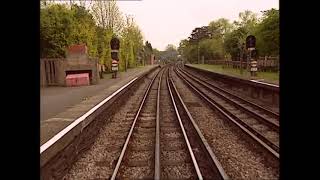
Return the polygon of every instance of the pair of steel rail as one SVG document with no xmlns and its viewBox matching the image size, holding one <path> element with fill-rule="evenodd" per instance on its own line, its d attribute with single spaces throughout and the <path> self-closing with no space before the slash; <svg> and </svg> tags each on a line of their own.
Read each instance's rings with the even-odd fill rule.
<svg viewBox="0 0 320 180">
<path fill-rule="evenodd" d="M 207 94 L 203 92 L 203 88 L 208 90 L 217 96 L 235 107 L 248 114 L 252 117 L 270 128 L 277 133 L 279 133 L 279 114 L 278 114 L 258 105 L 254 103 L 244 99 L 215 85 L 200 79 L 200 78 L 190 74 L 180 68 L 175 68 L 174 70 L 181 79 L 195 92 L 213 108 L 217 110 L 225 117 L 237 126 L 244 132 L 247 134 L 275 157 L 279 159 L 279 153 L 280 149 L 278 144 L 276 144 L 267 138 L 257 130 L 252 127 L 230 111 L 222 104 L 213 99 L 212 97 Z M 242 104 L 247 104 L 255 110 L 250 109 Z M 262 116 L 261 113 L 266 115 L 269 117 Z M 198 86 L 193 82 L 197 82 Z M 273 118 L 273 121 L 269 120 Z M 260 113 L 255 112 L 259 111 Z"/>
<path fill-rule="evenodd" d="M 209 169 L 213 171 L 216 175 L 216 179 L 229 179 L 227 175 L 211 149 L 207 141 L 206 141 L 199 128 L 193 119 L 189 111 L 183 101 L 170 75 L 170 67 L 166 66 L 161 69 L 153 78 L 149 84 L 136 114 L 129 132 L 111 177 L 111 180 L 116 179 L 121 165 L 123 161 L 125 155 L 128 150 L 128 145 L 131 138 L 138 119 L 140 115 L 141 111 L 145 104 L 147 98 L 150 92 L 151 88 L 154 83 L 156 78 L 159 77 L 157 92 L 156 124 L 155 148 L 154 153 L 155 153 L 154 174 L 154 179 L 161 179 L 161 173 L 160 150 L 160 121 L 161 121 L 159 113 L 160 111 L 160 99 L 161 83 L 163 75 L 167 71 L 166 83 L 170 94 L 170 98 L 172 102 L 175 112 L 177 118 L 179 122 L 180 128 L 182 132 L 184 141 L 186 143 L 190 157 L 191 157 L 193 166 L 197 175 L 198 179 L 203 179 L 203 172 L 199 166 L 197 158 L 194 153 L 189 138 L 182 120 L 180 115 L 182 110 L 187 114 L 188 120 L 193 127 L 197 135 L 197 142 L 201 143 L 202 150 L 205 154 L 210 165 Z M 182 108 L 177 107 L 179 103 Z"/>
</svg>

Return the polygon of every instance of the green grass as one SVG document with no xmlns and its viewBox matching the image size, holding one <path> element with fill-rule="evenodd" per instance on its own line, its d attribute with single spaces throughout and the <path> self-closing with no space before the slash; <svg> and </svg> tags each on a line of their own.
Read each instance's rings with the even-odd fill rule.
<svg viewBox="0 0 320 180">
<path fill-rule="evenodd" d="M 257 76 L 255 77 L 251 77 L 249 72 L 245 70 L 244 69 L 242 73 L 241 74 L 240 69 L 238 69 L 227 67 L 223 67 L 222 65 L 218 65 L 200 64 L 188 64 L 190 65 L 199 68 L 214 72 L 227 75 L 238 77 L 246 79 L 264 79 L 261 81 L 277 84 L 279 84 L 279 73 L 277 72 L 257 72 Z"/>
</svg>

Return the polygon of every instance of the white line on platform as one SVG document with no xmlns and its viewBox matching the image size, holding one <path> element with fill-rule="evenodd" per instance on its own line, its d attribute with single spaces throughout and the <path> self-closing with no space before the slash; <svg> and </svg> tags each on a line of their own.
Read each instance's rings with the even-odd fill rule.
<svg viewBox="0 0 320 180">
<path fill-rule="evenodd" d="M 275 87 L 280 87 L 278 85 L 266 83 L 265 82 L 261 82 L 256 80 L 250 80 L 250 81 L 263 84 Z"/>
<path fill-rule="evenodd" d="M 129 82 L 125 85 L 120 88 L 101 102 L 95 106 L 83 115 L 74 121 L 72 123 L 62 130 L 57 134 L 40 147 L 40 154 L 50 147 L 52 145 L 67 133 L 71 130 L 77 125 L 85 119 L 94 112 L 100 107 L 125 88 L 137 79 L 137 77 L 134 78 L 134 79 Z"/>
</svg>

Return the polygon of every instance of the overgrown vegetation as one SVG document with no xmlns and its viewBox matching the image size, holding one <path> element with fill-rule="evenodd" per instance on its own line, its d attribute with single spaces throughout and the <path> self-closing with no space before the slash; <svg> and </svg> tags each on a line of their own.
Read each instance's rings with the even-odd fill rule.
<svg viewBox="0 0 320 180">
<path fill-rule="evenodd" d="M 127 68 L 135 67 L 139 65 L 144 65 L 144 61 L 149 58 L 152 51 L 152 46 L 148 41 L 144 46 L 142 33 L 132 17 L 127 16 L 123 16 L 118 7 L 115 0 L 111 0 L 109 1 L 91 1 L 90 4 L 86 4 L 85 1 L 78 3 L 78 4 L 72 1 L 59 3 L 54 1 L 41 1 L 40 20 L 40 56 L 43 58 L 56 58 L 65 57 L 65 53 L 66 47 L 72 44 L 80 44 L 85 43 L 88 48 L 88 52 L 90 57 L 98 58 L 101 64 L 105 64 L 110 71 L 111 62 L 110 47 L 110 40 L 115 34 L 120 40 L 120 52 L 119 56 L 120 60 L 120 70 Z"/>
<path fill-rule="evenodd" d="M 187 60 L 191 63 L 194 63 L 198 61 L 199 56 L 204 56 L 204 59 L 208 59 L 212 60 L 219 59 L 219 60 L 228 59 L 236 60 L 239 56 L 242 44 L 245 42 L 245 38 L 249 35 L 254 35 L 257 40 L 256 46 L 259 56 L 279 56 L 279 10 L 273 9 L 261 12 L 264 14 L 260 19 L 252 11 L 247 11 L 239 13 L 239 20 L 231 23 L 226 18 L 221 18 L 215 21 L 211 21 L 205 28 L 211 36 L 205 36 L 205 38 L 199 38 L 193 39 L 191 38 L 182 40 L 178 48 L 179 53 Z"/>
</svg>

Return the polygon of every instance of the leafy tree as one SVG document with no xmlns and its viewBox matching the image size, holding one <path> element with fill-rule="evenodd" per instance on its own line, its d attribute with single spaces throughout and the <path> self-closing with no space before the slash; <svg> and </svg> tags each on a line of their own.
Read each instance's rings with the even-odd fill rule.
<svg viewBox="0 0 320 180">
<path fill-rule="evenodd" d="M 272 9 L 263 12 L 263 17 L 259 19 L 256 14 L 248 10 L 243 12 L 239 13 L 239 19 L 231 23 L 226 19 L 222 18 L 210 22 L 208 26 L 208 31 L 211 36 L 198 40 L 199 42 L 193 40 L 194 32 L 191 36 L 191 38 L 182 40 L 179 45 L 178 50 L 181 55 L 191 63 L 198 61 L 198 53 L 206 59 L 221 59 L 225 56 L 231 56 L 231 60 L 238 60 L 240 53 L 241 47 L 248 35 L 252 35 L 256 36 L 257 42 L 257 48 L 260 55 L 277 55 L 279 52 L 279 10 Z M 202 29 L 197 27 L 193 32 L 197 29 Z"/>
<path fill-rule="evenodd" d="M 115 0 L 110 0 L 108 1 L 94 1 L 92 6 L 91 7 L 91 12 L 93 16 L 96 21 L 98 26 L 102 27 L 104 29 L 111 30 L 111 31 L 116 33 L 121 32 L 123 25 L 123 20 L 122 15 L 117 5 Z"/>
<path fill-rule="evenodd" d="M 279 10 L 273 9 L 271 9 L 263 12 L 263 16 L 262 21 L 258 26 L 256 31 L 257 47 L 260 51 L 260 55 L 266 55 L 271 56 L 271 55 L 275 56 L 279 55 L 279 26 Z"/>
<path fill-rule="evenodd" d="M 224 39 L 225 34 L 229 33 L 232 30 L 233 26 L 233 25 L 228 22 L 230 21 L 224 18 L 221 18 L 216 21 L 211 21 L 209 24 L 209 31 L 210 31 L 214 39 L 220 38 Z"/>
<path fill-rule="evenodd" d="M 85 43 L 88 47 L 89 51 L 89 55 L 93 56 L 97 56 L 97 41 L 95 23 L 89 11 L 82 7 L 75 4 L 69 8 L 64 4 L 51 4 L 44 7 L 40 9 L 40 41 L 41 45 L 40 52 L 41 57 L 65 57 L 65 48 L 72 44 L 78 44 Z"/>
<path fill-rule="evenodd" d="M 40 10 L 40 57 L 65 57 L 65 47 L 68 46 L 68 39 L 72 31 L 72 20 L 73 22 L 72 12 L 65 5 L 55 4 L 51 4 Z"/>
<path fill-rule="evenodd" d="M 78 44 L 85 43 L 87 46 L 89 51 L 88 52 L 90 56 L 97 56 L 97 38 L 96 36 L 97 30 L 95 27 L 95 21 L 94 21 L 92 16 L 89 12 L 89 11 L 85 9 L 86 8 L 75 4 L 71 6 L 71 11 L 73 14 L 73 18 L 71 32 L 68 42 L 68 44 Z"/>
<path fill-rule="evenodd" d="M 115 0 L 109 1 L 97 1 L 91 2 L 91 6 L 83 6 L 86 4 L 82 2 L 77 2 L 73 1 L 56 4 L 55 2 L 41 2 L 40 35 L 40 41 L 41 45 L 40 52 L 41 57 L 65 57 L 65 51 L 66 47 L 72 44 L 86 43 L 89 55 L 93 57 L 97 57 L 101 63 L 105 64 L 110 71 L 111 67 L 111 62 L 110 41 L 113 35 L 117 35 L 121 42 L 120 51 L 120 70 L 122 70 L 126 67 L 135 67 L 138 60 L 138 55 L 143 48 L 143 37 L 140 29 L 133 19 L 127 16 L 126 21 L 125 22 Z M 151 42 L 150 45 L 152 50 Z"/>
<path fill-rule="evenodd" d="M 138 57 L 138 52 L 143 49 L 143 39 L 142 34 L 139 28 L 134 21 L 134 19 L 129 17 L 130 16 L 126 16 L 126 21 L 125 25 L 122 30 L 121 34 L 122 40 L 121 51 L 121 55 L 124 65 L 127 61 L 127 67 L 134 67 L 137 65 Z"/>
<path fill-rule="evenodd" d="M 165 60 L 173 61 L 177 60 L 178 53 L 177 49 L 174 45 L 170 44 L 168 44 L 165 49 L 165 50 L 162 55 L 162 58 Z"/>
<path fill-rule="evenodd" d="M 245 30 L 246 35 L 252 34 L 253 33 L 255 28 L 259 21 L 256 14 L 248 10 L 239 13 L 239 21 L 235 21 L 234 23 L 237 28 L 241 28 Z"/>
<path fill-rule="evenodd" d="M 201 59 L 201 56 L 204 56 L 205 59 L 223 59 L 224 53 L 223 48 L 223 44 L 221 39 L 208 39 L 201 41 L 199 44 L 200 48 L 199 51 L 199 55 Z"/>
</svg>

